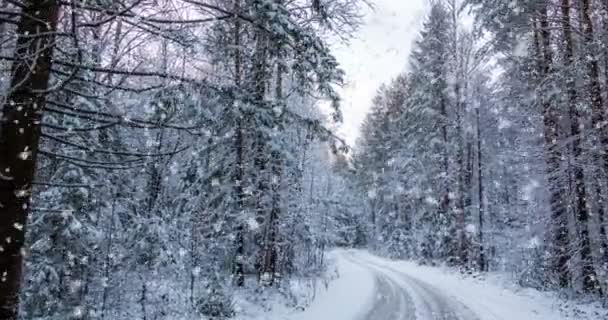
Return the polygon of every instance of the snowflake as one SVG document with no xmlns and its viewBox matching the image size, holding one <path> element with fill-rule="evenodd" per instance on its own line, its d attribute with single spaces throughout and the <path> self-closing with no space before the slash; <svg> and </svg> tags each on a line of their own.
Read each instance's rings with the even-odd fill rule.
<svg viewBox="0 0 608 320">
<path fill-rule="evenodd" d="M 220 184 L 219 179 L 215 178 L 213 178 L 211 182 L 211 185 L 214 187 L 218 187 Z"/>
<path fill-rule="evenodd" d="M 252 217 L 250 217 L 247 222 L 249 230 L 254 231 L 258 230 L 260 226 L 258 222 Z"/>
<path fill-rule="evenodd" d="M 368 191 L 368 198 L 371 199 L 375 199 L 377 197 L 377 193 L 375 189 L 373 189 Z"/>
<path fill-rule="evenodd" d="M 477 227 L 473 224 L 467 224 L 465 228 L 466 232 L 470 234 L 475 234 L 477 229 Z"/>
</svg>

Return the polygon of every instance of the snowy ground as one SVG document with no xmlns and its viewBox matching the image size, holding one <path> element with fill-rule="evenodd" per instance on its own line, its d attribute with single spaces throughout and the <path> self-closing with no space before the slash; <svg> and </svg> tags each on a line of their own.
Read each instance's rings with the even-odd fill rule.
<svg viewBox="0 0 608 320">
<path fill-rule="evenodd" d="M 286 308 L 284 299 L 274 296 L 264 303 L 266 307 L 251 304 L 246 297 L 236 298 L 241 310 L 237 320 L 357 320 L 364 313 L 371 308 L 375 289 L 375 278 L 364 266 L 345 258 L 345 253 L 341 251 L 335 251 L 328 254 L 329 270 L 325 280 L 317 281 L 315 286 L 299 285 L 292 289 L 300 302 L 310 300 L 310 304 L 305 308 Z M 272 306 L 272 310 L 259 310 L 268 307 Z"/>
<path fill-rule="evenodd" d="M 586 306 L 578 306 L 559 299 L 550 294 L 528 289 L 507 288 L 493 278 L 477 279 L 445 269 L 421 266 L 411 262 L 391 261 L 374 256 L 366 252 L 350 250 L 332 252 L 339 278 L 317 289 L 316 297 L 310 306 L 303 311 L 274 310 L 271 314 L 267 313 L 262 319 L 275 320 L 559 320 L 566 319 L 589 320 L 601 320 L 608 319 L 608 312 L 598 307 Z"/>
</svg>

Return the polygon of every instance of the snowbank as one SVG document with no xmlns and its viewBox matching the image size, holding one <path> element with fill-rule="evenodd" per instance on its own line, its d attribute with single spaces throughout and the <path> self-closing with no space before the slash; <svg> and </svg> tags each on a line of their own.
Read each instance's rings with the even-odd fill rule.
<svg viewBox="0 0 608 320">
<path fill-rule="evenodd" d="M 314 289 L 313 298 L 308 307 L 295 309 L 286 307 L 286 301 L 278 296 L 270 297 L 270 300 L 264 303 L 272 308 L 265 310 L 259 305 L 252 305 L 249 298 L 241 297 L 236 299 L 240 311 L 237 317 L 238 320 L 356 320 L 370 308 L 372 303 L 375 289 L 375 282 L 372 274 L 363 267 L 355 264 L 347 259 L 342 258 L 343 251 L 335 251 L 328 254 L 330 265 L 327 277 L 332 280 L 319 280 L 314 288 L 294 288 L 294 291 L 309 291 L 301 295 L 310 295 Z"/>
<path fill-rule="evenodd" d="M 362 267 L 340 257 L 341 252 L 337 251 L 330 254 L 335 258 L 338 275 L 339 277 L 333 281 L 329 282 L 327 288 L 324 287 L 318 288 L 315 300 L 305 311 L 290 316 L 285 319 L 291 320 L 321 320 L 325 319 L 338 320 L 354 320 L 367 311 L 372 304 L 375 288 L 374 279 L 371 273 Z"/>
</svg>

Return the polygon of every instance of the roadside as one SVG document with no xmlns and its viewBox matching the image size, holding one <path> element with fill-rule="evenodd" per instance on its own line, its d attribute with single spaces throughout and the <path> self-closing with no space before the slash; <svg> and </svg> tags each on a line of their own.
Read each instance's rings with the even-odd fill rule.
<svg viewBox="0 0 608 320">
<path fill-rule="evenodd" d="M 378 257 L 366 251 L 356 250 L 336 250 L 329 254 L 330 266 L 327 277 L 331 281 L 319 281 L 315 287 L 308 289 L 308 294 L 314 290 L 314 298 L 307 308 L 286 308 L 283 300 L 267 301 L 267 305 L 272 306 L 272 310 L 261 310 L 259 306 L 245 305 L 244 309 L 249 313 L 240 315 L 239 320 L 427 320 L 564 320 L 568 319 L 585 320 L 601 320 L 608 319 L 608 311 L 599 305 L 584 305 L 559 298 L 556 293 L 539 291 L 510 285 L 501 274 L 486 274 L 483 278 L 465 275 L 448 268 L 421 266 L 413 262 L 405 261 L 396 261 Z"/>
</svg>

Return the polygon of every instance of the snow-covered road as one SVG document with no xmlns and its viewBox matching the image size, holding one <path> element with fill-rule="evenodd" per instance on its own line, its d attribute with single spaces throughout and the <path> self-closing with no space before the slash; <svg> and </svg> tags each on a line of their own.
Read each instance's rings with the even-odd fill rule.
<svg viewBox="0 0 608 320">
<path fill-rule="evenodd" d="M 577 320 L 608 320 L 608 316 L 604 310 L 576 306 L 571 303 L 558 299 L 555 294 L 545 293 L 508 285 L 509 281 L 500 281 L 499 275 L 486 275 L 487 279 L 476 279 L 445 268 L 421 266 L 413 262 L 389 260 L 375 256 L 365 251 L 351 250 L 338 250 L 331 253 L 339 277 L 324 288 L 319 290 L 317 298 L 305 311 L 285 317 L 275 317 L 271 319 L 306 320 L 558 320 L 573 319 L 562 313 L 566 309 L 571 315 L 574 310 Z"/>
<path fill-rule="evenodd" d="M 344 254 L 344 258 L 364 267 L 374 275 L 376 285 L 375 297 L 370 309 L 361 318 L 365 320 L 417 320 L 421 319 L 428 320 L 479 320 L 481 319 L 463 304 L 443 293 L 433 286 L 385 264 L 380 264 L 360 254 L 350 252 Z"/>
</svg>

